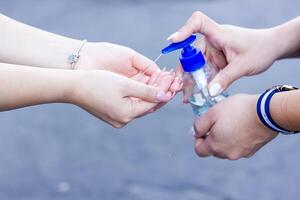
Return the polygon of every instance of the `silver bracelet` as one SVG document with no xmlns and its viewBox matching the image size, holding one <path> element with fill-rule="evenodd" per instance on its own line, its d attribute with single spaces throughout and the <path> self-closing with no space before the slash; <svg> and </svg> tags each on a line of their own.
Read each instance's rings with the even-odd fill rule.
<svg viewBox="0 0 300 200">
<path fill-rule="evenodd" d="M 73 53 L 68 56 L 68 61 L 70 65 L 71 63 L 71 69 L 73 70 L 75 69 L 75 65 L 79 59 L 80 57 L 80 53 L 83 47 L 87 41 L 88 40 L 83 40 L 80 46 L 76 52 L 77 53 Z"/>
</svg>

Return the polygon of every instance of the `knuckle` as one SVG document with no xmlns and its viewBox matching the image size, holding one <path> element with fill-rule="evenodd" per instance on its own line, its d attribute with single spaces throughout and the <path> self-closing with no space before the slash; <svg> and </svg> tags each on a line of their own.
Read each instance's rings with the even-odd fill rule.
<svg viewBox="0 0 300 200">
<path fill-rule="evenodd" d="M 124 117 L 121 119 L 121 123 L 123 124 L 127 124 L 132 120 L 128 117 Z"/>
<path fill-rule="evenodd" d="M 199 11 L 195 11 L 194 13 L 193 11 L 192 18 L 195 19 L 199 19 L 203 17 L 205 15 L 203 13 Z"/>
<path fill-rule="evenodd" d="M 219 145 L 212 143 L 209 144 L 212 151 L 217 154 L 221 154 L 222 152 L 222 150 Z"/>
<path fill-rule="evenodd" d="M 111 125 L 115 128 L 120 129 L 124 127 L 126 125 L 121 123 L 117 122 L 119 123 L 114 123 Z"/>
<path fill-rule="evenodd" d="M 127 124 L 131 121 L 131 117 L 129 116 L 127 112 L 125 112 L 122 114 L 123 113 L 120 114 L 118 119 L 120 119 L 118 121 L 123 124 Z"/>
<path fill-rule="evenodd" d="M 213 140 L 208 140 L 208 144 L 210 148 L 214 155 L 215 156 L 219 158 L 225 158 L 224 154 L 225 156 L 224 147 L 223 149 L 221 145 L 217 143 L 212 141 Z"/>
<path fill-rule="evenodd" d="M 126 51 L 126 56 L 124 60 L 125 64 L 133 64 L 135 60 L 137 57 L 138 53 L 134 50 L 128 47 L 122 47 L 124 51 L 125 53 Z"/>
<path fill-rule="evenodd" d="M 207 157 L 210 156 L 202 152 L 197 148 L 194 149 L 194 150 L 196 154 L 200 157 Z"/>
<path fill-rule="evenodd" d="M 227 158 L 230 160 L 234 160 L 232 161 L 237 160 L 243 157 L 238 153 L 234 152 L 230 152 L 232 153 L 228 153 Z"/>
<path fill-rule="evenodd" d="M 122 127 L 130 122 L 132 119 L 129 114 L 129 112 L 124 109 L 120 109 L 118 113 L 114 116 L 110 117 L 113 119 L 119 123 L 117 124 L 121 124 L 123 125 Z"/>
<path fill-rule="evenodd" d="M 250 158 L 255 154 L 253 153 L 249 153 L 248 155 L 244 156 L 244 158 Z"/>
</svg>

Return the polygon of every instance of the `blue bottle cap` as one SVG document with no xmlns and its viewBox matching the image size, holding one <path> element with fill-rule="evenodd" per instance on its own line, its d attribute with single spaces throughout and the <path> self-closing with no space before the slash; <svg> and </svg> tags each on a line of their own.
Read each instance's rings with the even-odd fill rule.
<svg viewBox="0 0 300 200">
<path fill-rule="evenodd" d="M 181 54 L 180 61 L 185 72 L 193 72 L 198 70 L 202 68 L 206 63 L 205 59 L 201 51 L 197 48 L 191 45 L 196 39 L 197 37 L 196 35 L 192 35 L 185 40 L 181 42 L 175 43 L 173 43 L 168 46 L 161 51 L 162 54 L 167 54 L 177 50 L 182 49 Z"/>
</svg>

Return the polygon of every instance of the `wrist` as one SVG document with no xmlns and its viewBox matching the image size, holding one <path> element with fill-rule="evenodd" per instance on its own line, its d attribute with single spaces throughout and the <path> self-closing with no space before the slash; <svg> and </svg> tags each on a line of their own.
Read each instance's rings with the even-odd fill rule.
<svg viewBox="0 0 300 200">
<path fill-rule="evenodd" d="M 92 91 L 96 88 L 97 90 L 101 90 L 101 85 L 99 82 L 104 79 L 102 78 L 103 71 L 101 70 L 75 70 L 71 71 L 72 75 L 71 74 L 70 81 L 68 86 L 67 93 L 68 95 L 64 97 L 64 100 L 68 103 L 74 104 L 75 105 L 80 106 L 86 103 L 86 101 L 91 97 L 88 95 L 92 95 L 91 92 Z M 95 84 L 94 80 L 97 80 L 96 84 Z M 99 99 L 99 101 L 101 100 L 103 99 Z"/>
<path fill-rule="evenodd" d="M 271 33 L 273 39 L 273 43 L 271 44 L 274 48 L 274 52 L 276 52 L 276 60 L 282 59 L 286 57 L 289 51 L 289 46 L 290 46 L 286 36 L 285 35 L 285 31 L 283 26 L 278 26 L 269 29 Z"/>
<path fill-rule="evenodd" d="M 288 130 L 300 130 L 299 121 L 299 117 L 298 100 L 300 95 L 299 94 L 299 90 L 293 90 L 295 91 L 291 91 L 280 93 L 276 93 L 278 94 L 274 95 L 270 104 L 271 114 L 275 122 L 284 128 Z"/>
<path fill-rule="evenodd" d="M 298 18 L 278 26 L 274 27 L 270 29 L 273 33 L 276 39 L 274 41 L 273 45 L 276 46 L 277 53 L 278 55 L 278 59 L 281 59 L 293 57 L 299 53 L 300 47 L 300 17 L 298 17 Z"/>
<path fill-rule="evenodd" d="M 58 93 L 57 97 L 59 102 L 74 104 L 75 104 L 77 99 L 78 94 L 78 83 L 82 78 L 83 71 L 79 70 L 75 70 L 69 71 L 65 70 L 64 73 L 63 83 L 61 83 L 62 86 Z"/>
<path fill-rule="evenodd" d="M 278 93 L 273 96 L 271 101 L 270 104 L 270 109 L 271 115 L 274 121 L 279 125 L 284 128 L 288 129 L 287 124 L 285 121 L 286 118 L 282 116 L 285 116 L 285 111 L 284 107 L 286 107 L 286 94 L 288 93 L 284 92 L 286 93 Z"/>
<path fill-rule="evenodd" d="M 274 62 L 277 60 L 282 58 L 286 51 L 284 45 L 284 40 L 281 38 L 285 38 L 281 36 L 281 31 L 279 27 L 273 27 L 271 28 L 265 29 L 267 36 L 266 34 L 266 38 L 267 42 L 266 47 L 269 47 L 269 51 L 268 54 L 271 54 Z"/>
<path fill-rule="evenodd" d="M 257 112 L 257 103 L 260 96 L 261 95 L 253 95 L 253 97 L 251 107 L 253 108 L 254 114 L 254 123 L 256 124 L 255 128 L 256 126 L 259 130 L 263 130 L 258 132 L 262 132 L 260 133 L 264 135 L 264 137 L 268 138 L 268 140 L 272 138 L 274 138 L 278 136 L 278 132 L 276 132 L 272 130 L 265 126 L 265 125 L 261 120 Z"/>
<path fill-rule="evenodd" d="M 101 45 L 103 43 L 90 42 L 86 42 L 86 43 L 82 49 L 81 54 L 80 52 L 80 57 L 78 61 L 75 66 L 75 69 L 98 69 L 100 70 L 104 68 L 102 66 L 98 66 L 98 62 L 97 59 L 101 53 L 101 52 L 98 50 L 102 48 Z"/>
<path fill-rule="evenodd" d="M 257 102 L 257 116 L 258 114 L 260 120 L 265 126 L 274 131 L 285 135 L 289 135 L 298 133 L 297 129 L 288 129 L 287 127 L 288 121 L 287 116 L 288 113 L 286 109 L 285 110 L 282 108 L 287 106 L 286 98 L 281 98 L 282 96 L 285 97 L 286 94 L 296 90 L 297 88 L 291 86 L 285 85 L 281 85 L 279 86 L 275 86 L 261 94 Z M 286 106 L 281 106 L 284 105 Z"/>
</svg>

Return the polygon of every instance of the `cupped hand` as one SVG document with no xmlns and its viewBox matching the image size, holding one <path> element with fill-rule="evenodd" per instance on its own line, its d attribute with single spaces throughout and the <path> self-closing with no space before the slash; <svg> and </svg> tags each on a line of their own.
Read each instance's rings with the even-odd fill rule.
<svg viewBox="0 0 300 200">
<path fill-rule="evenodd" d="M 154 79 L 153 76 L 146 84 L 133 80 L 121 75 L 103 70 L 77 70 L 73 72 L 77 74 L 73 91 L 70 96 L 69 102 L 79 106 L 99 118 L 117 128 L 121 128 L 134 119 L 146 114 L 161 103 L 169 101 L 173 96 L 168 91 L 175 78 L 168 73 L 161 73 L 158 78 Z"/>
<path fill-rule="evenodd" d="M 260 121 L 256 112 L 256 104 L 258 97 L 257 95 L 236 95 L 228 98 L 217 104 L 206 113 L 197 119 L 194 124 L 195 134 L 195 151 L 200 157 L 213 156 L 235 160 L 244 157 L 250 157 L 263 146 L 275 138 L 278 134 L 264 126 Z"/>
<path fill-rule="evenodd" d="M 210 95 L 215 96 L 223 91 L 233 82 L 243 76 L 248 76 L 260 73 L 268 69 L 279 56 L 278 46 L 276 42 L 277 39 L 272 29 L 260 29 L 262 30 L 249 29 L 228 25 L 220 25 L 202 13 L 198 11 L 191 16 L 183 27 L 179 29 L 179 31 L 171 35 L 168 39 L 175 43 L 183 40 L 194 33 L 200 33 L 204 35 L 205 44 L 201 45 L 208 61 L 219 70 L 219 72 L 209 85 Z"/>
<path fill-rule="evenodd" d="M 76 65 L 76 69 L 85 70 L 94 70 L 96 69 L 101 70 L 105 70 L 113 72 L 127 77 L 140 82 L 147 83 L 153 76 L 158 77 L 158 75 L 161 71 L 159 67 L 150 59 L 138 53 L 134 50 L 130 48 L 110 43 L 101 42 L 99 43 L 87 43 L 83 48 L 81 57 Z M 169 89 L 170 93 L 175 93 L 181 89 L 181 80 L 180 76 L 174 76 L 177 74 L 173 73 L 174 79 L 172 84 Z"/>
</svg>

